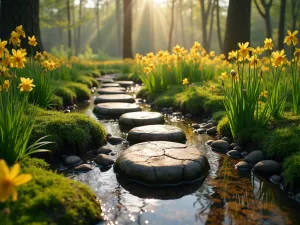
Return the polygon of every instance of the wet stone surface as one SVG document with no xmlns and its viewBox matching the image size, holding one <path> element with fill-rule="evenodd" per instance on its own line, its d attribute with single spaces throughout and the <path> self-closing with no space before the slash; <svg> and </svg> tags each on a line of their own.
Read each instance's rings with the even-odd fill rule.
<svg viewBox="0 0 300 225">
<path fill-rule="evenodd" d="M 141 112 L 133 112 L 124 114 L 120 117 L 119 122 L 120 125 L 132 127 L 143 126 L 147 125 L 164 124 L 164 117 L 161 113 L 155 112 L 148 112 L 145 111 Z"/>
<path fill-rule="evenodd" d="M 193 181 L 200 178 L 205 177 L 210 167 L 207 158 L 200 151 L 194 147 L 183 144 L 163 141 L 157 141 L 153 142 L 145 142 L 134 145 L 122 152 L 118 158 L 114 166 L 115 171 L 120 177 L 124 176 L 127 178 L 151 185 L 158 185 L 175 184 Z"/>
<path fill-rule="evenodd" d="M 127 140 L 130 142 L 139 143 L 137 142 L 152 141 L 165 141 L 180 142 L 182 143 L 186 141 L 186 137 L 185 134 L 182 129 L 179 128 L 174 126 L 166 125 L 149 125 L 147 126 L 142 126 L 131 129 L 128 134 Z"/>
<path fill-rule="evenodd" d="M 120 87 L 120 84 L 116 83 L 104 83 L 106 84 L 102 84 L 101 87 L 102 88 L 109 88 L 116 87 Z"/>
<path fill-rule="evenodd" d="M 97 96 L 94 101 L 94 105 L 95 104 L 110 102 L 117 102 L 134 103 L 135 101 L 135 100 L 131 95 L 123 94 L 106 94 L 98 96 Z"/>
<path fill-rule="evenodd" d="M 115 82 L 121 85 L 119 86 L 125 87 L 129 87 L 133 85 L 135 83 L 132 81 L 117 81 Z"/>
<path fill-rule="evenodd" d="M 111 88 L 103 88 L 97 89 L 97 92 L 100 94 L 108 94 L 106 95 L 111 94 L 125 94 L 125 88 L 119 87 L 113 87 Z"/>
<path fill-rule="evenodd" d="M 132 112 L 141 111 L 141 109 L 138 105 L 129 103 L 101 103 L 96 105 L 93 111 L 96 114 L 106 116 L 119 116 L 125 113 Z"/>
</svg>

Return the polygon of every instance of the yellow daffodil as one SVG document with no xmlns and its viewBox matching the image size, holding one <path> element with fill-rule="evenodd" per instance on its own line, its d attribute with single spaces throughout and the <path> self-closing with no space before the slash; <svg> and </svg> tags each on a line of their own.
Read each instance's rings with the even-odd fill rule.
<svg viewBox="0 0 300 225">
<path fill-rule="evenodd" d="M 28 44 L 35 47 L 37 45 L 37 41 L 36 40 L 35 35 L 34 35 L 31 37 L 28 36 L 28 41 L 29 39 Z"/>
<path fill-rule="evenodd" d="M 18 35 L 23 37 L 24 39 L 26 37 L 25 33 L 23 29 L 23 27 L 24 26 L 21 25 L 17 26 L 15 30 L 18 34 Z"/>
<path fill-rule="evenodd" d="M 145 67 L 143 70 L 144 73 L 149 74 L 151 71 L 150 67 Z"/>
<path fill-rule="evenodd" d="M 238 54 L 238 51 L 232 51 L 228 53 L 228 60 L 232 59 L 236 59 Z"/>
<path fill-rule="evenodd" d="M 27 92 L 33 91 L 32 90 L 34 86 L 35 88 L 35 85 L 33 83 L 33 79 L 21 77 L 21 79 L 20 77 L 21 82 L 18 87 L 18 89 L 19 87 L 21 92 L 24 92 L 22 91 Z"/>
<path fill-rule="evenodd" d="M 211 57 L 215 57 L 215 51 L 210 51 L 209 56 Z"/>
<path fill-rule="evenodd" d="M 17 192 L 15 189 L 16 186 L 19 186 L 27 183 L 32 179 L 32 175 L 28 174 L 24 174 L 18 175 L 20 171 L 20 165 L 18 164 L 13 165 L 13 166 L 10 171 L 8 167 L 4 160 L 0 160 L 0 202 L 4 202 L 8 200 L 12 195 L 12 201 L 16 201 L 18 197 Z"/>
<path fill-rule="evenodd" d="M 10 60 L 11 57 L 10 57 L 9 53 L 8 53 L 5 58 L 1 60 L 1 63 L 3 67 L 8 67 L 9 66 L 11 61 Z"/>
<path fill-rule="evenodd" d="M 152 70 L 150 71 L 154 70 L 155 66 L 152 62 L 150 65 L 149 63 L 149 68 Z"/>
<path fill-rule="evenodd" d="M 44 57 L 42 53 L 37 51 L 34 57 L 34 59 L 43 59 Z"/>
<path fill-rule="evenodd" d="M 283 50 L 280 51 L 272 52 L 272 56 L 273 60 L 272 61 L 274 66 L 281 66 L 286 63 L 287 63 L 286 54 L 285 56 L 285 51 Z"/>
<path fill-rule="evenodd" d="M 238 43 L 239 48 L 240 48 L 239 52 L 242 57 L 244 58 L 248 56 L 249 52 L 249 48 L 248 45 L 249 47 L 249 42 L 245 42 L 247 43 Z"/>
<path fill-rule="evenodd" d="M 3 86 L 3 90 L 4 88 L 7 92 L 10 86 L 10 84 L 9 80 L 4 80 Z"/>
<path fill-rule="evenodd" d="M 152 61 L 152 59 L 153 61 L 155 57 L 153 53 L 153 52 L 151 52 L 147 54 L 147 58 Z"/>
<path fill-rule="evenodd" d="M 294 52 L 294 56 L 299 58 L 300 56 L 300 48 L 296 48 Z"/>
<path fill-rule="evenodd" d="M 260 95 L 262 97 L 263 97 L 267 98 L 268 96 L 268 91 L 265 90 L 261 92 Z"/>
<path fill-rule="evenodd" d="M 189 82 L 187 78 L 184 78 L 182 84 L 185 85 L 189 84 Z"/>
<path fill-rule="evenodd" d="M 264 43 L 264 49 L 267 50 L 272 50 L 273 48 L 274 47 L 272 38 L 265 38 Z"/>
<path fill-rule="evenodd" d="M 257 55 L 252 55 L 249 59 L 250 64 L 250 68 L 256 68 L 260 66 L 261 64 L 260 59 L 258 59 Z"/>
<path fill-rule="evenodd" d="M 220 77 L 223 81 L 224 80 L 227 78 L 227 72 L 222 72 Z"/>
<path fill-rule="evenodd" d="M 269 72 L 270 70 L 271 69 L 267 66 L 262 65 L 264 66 L 261 67 L 263 73 L 264 72 Z"/>
<path fill-rule="evenodd" d="M 25 66 L 24 62 L 26 62 L 26 57 L 25 59 L 26 53 L 27 52 L 21 52 L 23 51 L 19 50 L 12 49 L 12 55 L 10 59 L 10 63 L 11 67 L 20 68 L 24 68 Z"/>
<path fill-rule="evenodd" d="M 296 36 L 298 33 L 298 31 L 296 30 L 293 32 L 292 33 L 289 29 L 288 31 L 288 35 L 285 37 L 284 42 L 285 43 L 288 45 L 291 45 L 292 42 L 294 46 L 296 46 L 298 42 L 298 40 Z"/>
<path fill-rule="evenodd" d="M 0 84 L 0 92 L 2 92 L 2 86 Z"/>
<path fill-rule="evenodd" d="M 7 41 L 1 41 L 0 39 L 0 58 L 3 58 L 7 53 L 8 55 L 8 50 L 4 47 L 7 45 Z"/>
<path fill-rule="evenodd" d="M 19 46 L 21 42 L 20 38 L 19 38 L 20 36 L 17 32 L 13 31 L 11 32 L 11 36 L 9 40 L 9 43 L 11 43 L 15 46 Z"/>
<path fill-rule="evenodd" d="M 194 44 L 192 48 L 196 50 L 201 50 L 201 44 L 198 42 L 194 42 Z"/>
<path fill-rule="evenodd" d="M 180 54 L 181 50 L 181 48 L 178 44 L 173 48 L 173 52 L 176 54 Z"/>
</svg>

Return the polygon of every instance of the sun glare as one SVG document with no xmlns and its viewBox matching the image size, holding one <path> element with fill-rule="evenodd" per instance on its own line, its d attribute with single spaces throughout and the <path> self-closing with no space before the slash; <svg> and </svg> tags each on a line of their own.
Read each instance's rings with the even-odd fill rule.
<svg viewBox="0 0 300 225">
<path fill-rule="evenodd" d="M 162 6 L 167 3 L 168 0 L 153 0 L 154 4 L 157 5 Z"/>
</svg>

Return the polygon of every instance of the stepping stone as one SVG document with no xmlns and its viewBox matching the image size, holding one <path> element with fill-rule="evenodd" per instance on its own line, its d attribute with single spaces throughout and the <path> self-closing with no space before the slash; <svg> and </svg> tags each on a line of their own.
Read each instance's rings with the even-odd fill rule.
<svg viewBox="0 0 300 225">
<path fill-rule="evenodd" d="M 227 142 L 223 140 L 217 140 L 215 141 L 211 144 L 212 150 L 217 151 L 223 153 L 227 153 L 230 147 L 228 142 Z"/>
<path fill-rule="evenodd" d="M 116 81 L 116 83 L 120 84 L 121 87 L 129 87 L 135 84 L 134 83 L 133 81 Z"/>
<path fill-rule="evenodd" d="M 254 171 L 260 174 L 266 175 L 270 175 L 279 174 L 281 171 L 281 165 L 277 162 L 273 160 L 264 160 L 255 164 L 253 168 Z"/>
<path fill-rule="evenodd" d="M 66 166 L 71 167 L 76 166 L 82 163 L 82 161 L 80 157 L 76 156 L 69 156 L 65 158 L 64 163 Z"/>
<path fill-rule="evenodd" d="M 244 160 L 245 161 L 249 163 L 254 165 L 259 162 L 263 160 L 264 160 L 264 154 L 263 152 L 259 150 L 256 150 L 252 152 L 247 155 Z"/>
<path fill-rule="evenodd" d="M 135 101 L 135 100 L 131 95 L 123 94 L 112 94 L 110 95 L 101 95 L 96 97 L 94 101 L 94 105 L 95 104 L 110 102 L 119 102 L 134 103 Z"/>
<path fill-rule="evenodd" d="M 113 88 L 103 88 L 97 89 L 97 92 L 100 94 L 125 94 L 125 89 L 120 87 L 117 87 Z"/>
<path fill-rule="evenodd" d="M 121 115 L 120 119 L 119 120 L 119 124 L 122 125 L 131 127 L 135 127 L 149 125 L 160 124 L 164 124 L 164 117 L 161 113 L 155 112 L 147 112 L 143 111 L 145 112 L 134 112 L 128 113 Z"/>
<path fill-rule="evenodd" d="M 121 86 L 117 83 L 104 83 L 106 84 L 102 84 L 101 87 L 102 88 L 108 88 L 115 87 L 119 87 Z"/>
<path fill-rule="evenodd" d="M 118 102 L 114 103 L 101 103 L 96 105 L 93 111 L 96 114 L 106 116 L 110 116 L 114 117 L 115 116 L 119 116 L 125 113 L 141 111 L 141 107 L 136 104 L 126 103 L 121 103 Z"/>
<path fill-rule="evenodd" d="M 76 171 L 80 171 L 84 172 L 88 171 L 93 170 L 93 167 L 91 165 L 87 164 L 82 164 L 80 165 L 75 167 L 74 170 Z"/>
<path fill-rule="evenodd" d="M 205 155 L 198 150 L 197 148 L 183 144 L 165 141 L 156 141 L 152 142 L 145 142 L 134 145 L 122 152 L 117 159 L 114 165 L 114 170 L 119 176 L 140 182 L 149 185 L 162 185 L 179 184 L 185 182 L 190 182 L 206 176 L 210 168 L 208 161 Z"/>
<path fill-rule="evenodd" d="M 96 151 L 97 154 L 108 154 L 112 152 L 112 150 L 107 146 L 103 146 L 98 149 Z"/>
<path fill-rule="evenodd" d="M 180 142 L 182 143 L 186 141 L 186 137 L 185 134 L 182 129 L 179 128 L 174 126 L 166 125 L 148 125 L 146 126 L 142 126 L 131 129 L 128 134 L 127 140 L 130 142 L 135 142 L 135 143 L 147 141 L 165 141 Z"/>
<path fill-rule="evenodd" d="M 114 162 L 110 157 L 105 154 L 100 154 L 98 155 L 97 155 L 94 161 L 99 165 L 105 167 L 112 166 L 110 165 L 114 164 Z"/>
<path fill-rule="evenodd" d="M 100 77 L 102 78 L 97 78 L 97 81 L 103 83 L 114 83 L 115 81 L 113 79 L 109 78 Z"/>
</svg>

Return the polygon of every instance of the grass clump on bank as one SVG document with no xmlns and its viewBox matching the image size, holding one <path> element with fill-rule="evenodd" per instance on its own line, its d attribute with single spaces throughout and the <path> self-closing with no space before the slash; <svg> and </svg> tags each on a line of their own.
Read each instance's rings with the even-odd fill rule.
<svg viewBox="0 0 300 225">
<path fill-rule="evenodd" d="M 78 182 L 74 181 L 52 172 L 46 169 L 49 166 L 42 160 L 34 159 L 24 160 L 22 164 L 23 172 L 31 174 L 33 178 L 28 184 L 18 187 L 18 194 L 19 196 L 17 204 L 11 203 L 9 206 L 11 212 L 11 216 L 9 217 L 11 224 L 17 225 L 30 224 L 43 224 L 47 225 L 70 224 L 78 225 L 85 224 L 94 224 L 101 219 L 101 209 L 100 204 L 97 200 L 96 197 L 88 187 Z"/>
<path fill-rule="evenodd" d="M 295 187 L 300 187 L 300 151 L 291 156 L 286 159 L 283 165 L 284 169 L 284 173 L 283 174 L 285 182 L 286 185 L 297 186 Z"/>
<path fill-rule="evenodd" d="M 51 150 L 55 153 L 62 154 L 80 153 L 100 147 L 104 142 L 105 130 L 101 124 L 85 115 L 73 113 L 71 114 L 65 114 L 61 112 L 49 111 L 39 109 L 37 114 L 36 119 L 31 137 L 32 141 L 36 140 L 41 137 L 48 136 L 46 139 L 55 143 L 50 145 L 47 148 Z"/>
</svg>

